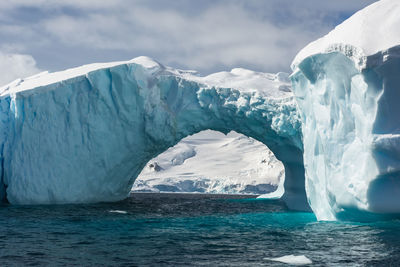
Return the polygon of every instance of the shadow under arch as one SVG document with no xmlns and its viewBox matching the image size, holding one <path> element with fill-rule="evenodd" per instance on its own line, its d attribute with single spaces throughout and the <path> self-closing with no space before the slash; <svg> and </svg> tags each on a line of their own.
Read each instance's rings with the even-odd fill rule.
<svg viewBox="0 0 400 267">
<path fill-rule="evenodd" d="M 283 197 L 289 208 L 299 210 L 309 210 L 305 190 L 302 139 L 296 104 L 293 97 L 279 98 L 265 97 L 254 92 L 245 92 L 228 88 L 211 88 L 178 75 L 172 74 L 162 68 L 146 68 L 138 64 L 128 63 L 109 68 L 101 69 L 54 84 L 47 85 L 3 97 L 0 103 L 0 112 L 7 115 L 7 120 L 3 120 L 0 128 L 4 133 L 3 149 L 2 180 L 7 187 L 7 197 L 10 202 L 20 204 L 80 203 L 122 200 L 127 196 L 137 176 L 149 161 L 185 137 L 208 129 L 227 133 L 232 130 L 253 138 L 265 144 L 283 164 L 285 169 L 285 193 Z"/>
</svg>

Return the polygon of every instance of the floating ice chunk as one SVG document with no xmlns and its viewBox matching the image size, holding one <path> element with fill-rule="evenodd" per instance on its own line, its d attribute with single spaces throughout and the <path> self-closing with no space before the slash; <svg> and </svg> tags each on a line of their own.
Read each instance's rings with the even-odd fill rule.
<svg viewBox="0 0 400 267">
<path fill-rule="evenodd" d="M 125 214 L 129 213 L 127 211 L 119 210 L 111 210 L 108 212 L 112 213 Z"/>
<path fill-rule="evenodd" d="M 284 188 L 284 179 L 281 179 L 277 188 L 274 192 L 263 194 L 257 197 L 259 199 L 280 199 L 284 194 L 285 189 Z"/>
<path fill-rule="evenodd" d="M 301 265 L 307 265 L 312 264 L 312 261 L 310 259 L 303 255 L 298 256 L 292 255 L 288 255 L 284 256 L 276 258 L 264 258 L 264 260 L 268 260 L 280 262 L 288 264 L 296 265 L 300 266 Z"/>
</svg>

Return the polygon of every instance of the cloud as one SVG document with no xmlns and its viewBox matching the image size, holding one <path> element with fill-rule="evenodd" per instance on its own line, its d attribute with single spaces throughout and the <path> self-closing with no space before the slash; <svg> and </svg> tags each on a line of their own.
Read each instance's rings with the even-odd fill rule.
<svg viewBox="0 0 400 267">
<path fill-rule="evenodd" d="M 327 33 L 333 26 L 358 9 L 375 0 L 338 0 L 333 4 L 328 1 L 312 0 L 297 1 L 291 0 L 272 0 L 266 1 L 244 0 L 208 0 L 198 1 L 178 0 L 174 1 L 154 0 L 141 0 L 129 1 L 125 0 L 105 1 L 98 0 L 82 1 L 75 0 L 61 1 L 39 0 L 35 1 L 21 0 L 5 0 L 0 2 L 0 29 L 0 34 L 7 38 L 0 39 L 0 45 L 10 47 L 7 42 L 20 46 L 25 44 L 24 52 L 36 56 L 41 67 L 50 68 L 64 68 L 94 61 L 130 59 L 135 56 L 144 55 L 153 57 L 167 65 L 183 68 L 194 68 L 206 73 L 239 66 L 264 71 L 275 72 L 281 70 L 288 71 L 292 59 L 301 48 L 311 41 Z"/>
<path fill-rule="evenodd" d="M 190 68 L 205 70 L 217 65 L 220 69 L 238 66 L 242 66 L 264 70 L 276 71 L 288 68 L 291 59 L 296 53 L 314 34 L 296 25 L 288 27 L 282 27 L 271 22 L 255 17 L 247 10 L 231 4 L 216 5 L 192 16 L 188 16 L 173 10 L 155 10 L 141 6 L 128 10 L 121 10 L 117 14 L 111 13 L 93 13 L 83 17 L 65 16 L 56 17 L 43 22 L 43 27 L 46 31 L 66 45 L 73 46 L 84 46 L 96 49 L 110 50 L 141 51 L 165 63 Z M 328 31 L 327 27 L 318 31 Z"/>
<path fill-rule="evenodd" d="M 0 52 L 0 86 L 7 84 L 18 78 L 25 78 L 41 71 L 36 67 L 36 62 L 33 57 L 29 55 L 19 54 L 6 54 Z"/>
</svg>

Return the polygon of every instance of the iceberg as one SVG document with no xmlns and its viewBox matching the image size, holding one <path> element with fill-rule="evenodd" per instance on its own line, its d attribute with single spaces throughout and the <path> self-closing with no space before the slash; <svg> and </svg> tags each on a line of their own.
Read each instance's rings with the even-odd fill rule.
<svg viewBox="0 0 400 267">
<path fill-rule="evenodd" d="M 148 162 L 186 137 L 208 129 L 226 133 L 234 131 L 255 139 L 267 146 L 282 163 L 285 171 L 283 199 L 290 208 L 300 210 L 312 209 L 319 220 L 358 220 L 374 216 L 400 214 L 400 200 L 400 92 L 400 2 L 393 0 L 381 0 L 358 12 L 325 36 L 305 47 L 292 62 L 292 75 L 261 73 L 239 68 L 202 77 L 194 71 L 179 70 L 167 67 L 147 57 L 140 57 L 129 61 L 88 65 L 55 73 L 43 73 L 24 79 L 20 79 L 0 88 L 0 198 L 16 204 L 82 203 L 121 200 L 127 196 L 135 180 Z M 196 154 L 188 145 L 173 164 L 178 165 Z M 163 167 L 153 164 L 154 171 Z"/>
<path fill-rule="evenodd" d="M 86 203 L 108 201 L 117 201 L 127 197 L 136 178 L 149 161 L 176 144 L 185 137 L 209 129 L 227 133 L 233 130 L 255 139 L 266 145 L 283 164 L 285 171 L 285 192 L 283 198 L 290 208 L 302 210 L 309 210 L 304 184 L 303 150 L 300 119 L 288 74 L 282 73 L 275 74 L 261 73 L 239 68 L 202 77 L 193 71 L 186 71 L 169 68 L 147 57 L 140 57 L 129 61 L 89 65 L 54 73 L 45 73 L 19 80 L 0 88 L 1 176 L 1 197 L 14 204 Z M 176 158 L 176 165 L 194 153 L 188 147 L 182 158 Z"/>
<path fill-rule="evenodd" d="M 392 0 L 381 0 L 358 12 L 325 36 L 308 45 L 297 55 L 292 64 L 293 73 L 291 77 L 302 121 L 306 189 L 309 202 L 318 219 L 323 220 L 343 219 L 348 220 L 367 218 L 372 214 L 391 214 L 400 212 L 400 108 L 399 103 L 400 93 L 400 2 Z"/>
</svg>

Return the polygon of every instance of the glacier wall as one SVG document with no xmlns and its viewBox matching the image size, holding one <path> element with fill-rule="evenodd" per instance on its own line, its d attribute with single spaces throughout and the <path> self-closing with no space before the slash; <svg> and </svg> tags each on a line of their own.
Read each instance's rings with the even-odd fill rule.
<svg viewBox="0 0 400 267">
<path fill-rule="evenodd" d="M 38 77 L 17 82 L 2 89 L 0 101 L 1 171 L 2 197 L 15 204 L 81 203 L 121 200 L 128 195 L 134 181 L 147 162 L 187 136 L 208 129 L 216 130 L 226 133 L 233 130 L 254 138 L 267 145 L 284 165 L 286 173 L 284 198 L 289 207 L 296 209 L 308 209 L 304 186 L 303 151 L 297 106 L 292 94 L 287 94 L 283 97 L 266 97 L 256 92 L 211 86 L 199 82 L 190 73 L 169 70 L 155 62 L 141 64 L 142 59 L 110 66 L 92 67 L 87 70 L 72 70 L 65 73 L 43 74 L 44 78 Z"/>
<path fill-rule="evenodd" d="M 306 189 L 310 204 L 317 217 L 324 220 L 369 218 L 379 214 L 400 213 L 400 159 L 399 155 L 400 107 L 397 102 L 400 97 L 400 47 L 395 47 L 367 57 L 363 61 L 365 65 L 361 67 L 342 51 L 317 54 L 306 58 L 298 65 L 292 77 L 293 89 L 298 102 L 303 124 L 304 148 L 304 160 L 306 172 Z M 346 52 L 356 48 L 347 47 Z"/>
<path fill-rule="evenodd" d="M 313 55 L 303 60 L 297 67 L 292 77 L 294 91 L 299 105 L 303 124 L 304 148 L 304 161 L 306 172 L 306 189 L 310 204 L 317 217 L 322 220 L 370 218 L 374 214 L 400 213 L 400 174 L 399 153 L 400 108 L 398 104 L 400 77 L 400 47 L 395 47 L 365 58 L 363 67 L 361 67 L 342 51 L 332 52 Z M 352 47 L 347 47 L 346 51 L 350 51 Z"/>
<path fill-rule="evenodd" d="M 367 203 L 365 193 L 363 198 L 359 198 L 361 192 L 367 188 L 368 180 L 364 178 L 374 167 L 372 155 L 367 151 L 372 127 L 371 115 L 376 111 L 376 102 L 371 94 L 377 94 L 376 90 L 369 88 L 351 60 L 341 53 L 334 52 L 326 54 L 315 55 L 306 59 L 298 65 L 298 70 L 292 75 L 293 89 L 297 97 L 303 122 L 304 145 L 306 148 L 304 154 L 304 160 L 306 168 L 306 188 L 311 206 L 319 219 L 334 220 L 337 212 L 344 206 L 359 206 Z M 365 164 L 365 169 L 356 163 Z"/>
<path fill-rule="evenodd" d="M 309 44 L 299 52 L 292 64 L 292 75 L 293 91 L 298 102 L 301 115 L 304 146 L 304 161 L 306 173 L 306 190 L 310 204 L 318 219 L 325 220 L 343 219 L 348 220 L 368 220 L 377 218 L 398 216 L 400 212 L 400 144 L 399 140 L 400 122 L 400 107 L 398 103 L 400 96 L 400 37 L 399 33 L 400 23 L 400 2 L 395 0 L 381 0 L 356 13 L 325 36 Z"/>
</svg>

